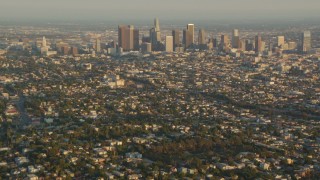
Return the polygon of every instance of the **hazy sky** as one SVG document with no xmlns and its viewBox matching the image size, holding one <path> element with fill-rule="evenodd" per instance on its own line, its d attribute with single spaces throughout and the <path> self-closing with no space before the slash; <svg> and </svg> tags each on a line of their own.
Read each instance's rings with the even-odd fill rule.
<svg viewBox="0 0 320 180">
<path fill-rule="evenodd" d="M 208 20 L 216 20 L 227 19 L 231 20 L 244 19 L 292 19 L 296 18 L 301 19 L 315 18 L 320 17 L 320 0 L 0 0 L 0 20 L 89 20 L 104 20 L 108 21 L 113 20 L 142 20 L 151 19 L 158 17 L 163 20 L 178 20 L 182 19 L 187 20 L 201 19 Z"/>
</svg>

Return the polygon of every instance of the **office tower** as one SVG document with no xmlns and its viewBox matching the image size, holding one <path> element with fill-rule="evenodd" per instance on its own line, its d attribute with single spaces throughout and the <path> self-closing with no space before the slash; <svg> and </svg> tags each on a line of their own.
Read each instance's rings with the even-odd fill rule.
<svg viewBox="0 0 320 180">
<path fill-rule="evenodd" d="M 229 47 L 229 39 L 227 35 L 221 35 L 220 46 L 220 50 L 226 51 Z"/>
<path fill-rule="evenodd" d="M 217 38 L 213 38 L 212 40 L 213 46 L 214 48 L 218 48 L 218 39 Z"/>
<path fill-rule="evenodd" d="M 207 50 L 208 46 L 206 40 L 206 34 L 205 30 L 201 29 L 199 30 L 198 39 L 199 49 L 202 50 Z"/>
<path fill-rule="evenodd" d="M 144 53 L 148 53 L 152 52 L 152 47 L 151 43 L 146 42 L 142 44 L 141 47 L 141 52 Z"/>
<path fill-rule="evenodd" d="M 190 33 L 191 37 L 191 44 L 194 44 L 194 31 L 195 27 L 194 24 L 189 24 L 187 25 L 187 29 Z"/>
<path fill-rule="evenodd" d="M 283 48 L 284 44 L 285 44 L 285 40 L 284 36 L 278 36 L 277 39 L 277 46 Z"/>
<path fill-rule="evenodd" d="M 123 48 L 124 51 L 138 50 L 139 48 L 139 30 L 135 30 L 133 25 L 128 26 L 120 25 L 118 29 L 118 41 L 119 47 Z"/>
<path fill-rule="evenodd" d="M 254 46 L 253 42 L 249 41 L 251 40 L 246 40 L 245 43 L 245 50 L 248 51 L 253 51 L 254 50 Z"/>
<path fill-rule="evenodd" d="M 155 50 L 158 42 L 157 43 L 156 37 L 156 33 L 155 28 L 151 28 L 149 32 L 150 40 L 150 41 L 152 45 L 152 49 Z"/>
<path fill-rule="evenodd" d="M 221 35 L 221 39 L 220 44 L 225 45 L 223 46 L 227 46 L 229 44 L 229 40 L 228 35 Z"/>
<path fill-rule="evenodd" d="M 180 31 L 178 30 L 173 30 L 172 32 L 173 40 L 174 50 L 175 48 L 180 46 Z"/>
<path fill-rule="evenodd" d="M 156 31 L 156 28 L 151 28 L 150 31 L 150 43 L 151 41 L 153 51 L 157 51 L 160 50 L 161 43 L 160 32 L 161 31 Z"/>
<path fill-rule="evenodd" d="M 128 27 L 124 25 L 120 25 L 119 27 L 118 25 L 118 43 L 119 47 L 123 48 L 123 50 L 126 46 L 127 48 L 127 45 L 128 41 L 127 43 L 128 38 L 127 29 Z"/>
<path fill-rule="evenodd" d="M 129 33 L 128 31 L 129 35 L 129 50 L 133 50 L 134 48 L 134 38 L 135 40 L 134 35 L 134 26 L 133 25 L 129 25 L 129 30 L 128 28 Z"/>
<path fill-rule="evenodd" d="M 194 24 L 188 24 L 187 27 L 188 28 L 183 31 L 183 42 L 185 46 L 185 48 L 189 48 L 190 46 L 194 44 Z"/>
<path fill-rule="evenodd" d="M 288 45 L 288 50 L 294 50 L 298 47 L 297 46 L 296 42 L 289 42 Z"/>
<path fill-rule="evenodd" d="M 134 44 L 133 45 L 133 50 L 138 51 L 140 50 L 139 37 L 139 30 L 138 29 L 134 29 L 133 34 L 134 38 L 133 39 Z"/>
<path fill-rule="evenodd" d="M 260 33 L 259 35 L 255 37 L 255 52 L 257 53 L 261 53 L 263 51 L 262 46 L 262 39 Z"/>
<path fill-rule="evenodd" d="M 166 36 L 165 46 L 166 50 L 166 52 L 173 52 L 173 36 Z"/>
<path fill-rule="evenodd" d="M 156 18 L 154 20 L 154 27 L 150 29 L 150 41 L 152 45 L 153 50 L 158 50 L 159 48 L 159 44 L 161 43 L 161 39 L 160 26 L 159 20 L 160 19 Z"/>
<path fill-rule="evenodd" d="M 154 20 L 154 27 L 157 32 L 159 31 L 160 33 L 160 27 L 159 20 L 160 19 L 156 18 Z"/>
<path fill-rule="evenodd" d="M 244 39 L 240 40 L 239 46 L 240 45 L 239 49 L 242 51 L 245 51 L 246 49 L 245 43 L 246 45 L 246 43 Z"/>
<path fill-rule="evenodd" d="M 101 43 L 99 38 L 97 38 L 95 44 L 95 49 L 97 52 L 101 52 Z"/>
<path fill-rule="evenodd" d="M 234 29 L 232 33 L 232 48 L 236 48 L 236 49 L 240 48 L 240 43 L 239 30 L 238 29 Z"/>
<path fill-rule="evenodd" d="M 309 52 L 311 49 L 311 32 L 309 31 L 304 31 L 302 35 L 302 43 L 300 51 L 304 53 Z"/>
<path fill-rule="evenodd" d="M 199 45 L 207 44 L 206 43 L 206 34 L 205 30 L 201 29 L 199 30 L 198 41 Z"/>
</svg>

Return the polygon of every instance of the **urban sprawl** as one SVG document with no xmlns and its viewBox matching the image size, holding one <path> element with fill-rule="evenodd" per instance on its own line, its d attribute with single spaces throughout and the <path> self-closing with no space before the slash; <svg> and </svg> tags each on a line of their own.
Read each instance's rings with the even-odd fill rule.
<svg viewBox="0 0 320 180">
<path fill-rule="evenodd" d="M 152 26 L 144 26 L 139 29 L 131 25 L 121 25 L 109 28 L 77 27 L 73 25 L 19 26 L 0 25 L 0 179 L 151 179 L 289 179 L 319 179 L 320 173 L 320 25 L 301 28 L 272 29 L 267 31 L 251 27 L 235 29 L 229 26 L 218 32 L 208 27 L 208 30 L 189 24 L 184 28 L 167 25 L 160 27 L 159 19 L 155 19 Z"/>
</svg>

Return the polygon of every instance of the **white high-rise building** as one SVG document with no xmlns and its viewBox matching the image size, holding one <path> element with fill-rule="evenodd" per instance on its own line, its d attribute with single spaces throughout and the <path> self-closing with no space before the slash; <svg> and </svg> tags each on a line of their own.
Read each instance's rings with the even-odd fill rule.
<svg viewBox="0 0 320 180">
<path fill-rule="evenodd" d="M 47 47 L 46 39 L 44 35 L 43 37 L 42 43 L 42 47 Z"/>
<path fill-rule="evenodd" d="M 43 36 L 42 45 L 40 49 L 41 54 L 43 55 L 47 55 L 49 50 L 49 46 L 48 48 L 47 43 L 45 36 L 44 38 Z"/>
</svg>

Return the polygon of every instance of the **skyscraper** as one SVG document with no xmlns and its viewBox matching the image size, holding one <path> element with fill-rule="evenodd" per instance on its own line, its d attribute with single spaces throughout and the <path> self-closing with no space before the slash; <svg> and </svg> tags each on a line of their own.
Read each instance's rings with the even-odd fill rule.
<svg viewBox="0 0 320 180">
<path fill-rule="evenodd" d="M 203 45 L 207 43 L 206 40 L 206 33 L 204 29 L 200 29 L 199 31 L 198 40 L 199 45 Z"/>
<path fill-rule="evenodd" d="M 128 36 L 127 29 L 128 27 L 125 25 L 119 25 L 118 28 L 118 43 L 119 47 L 123 48 L 123 49 L 127 48 L 128 38 L 129 34 Z"/>
<path fill-rule="evenodd" d="M 132 25 L 127 26 L 129 27 L 127 30 L 129 34 L 129 45 L 128 50 L 133 50 L 134 48 L 134 26 Z"/>
<path fill-rule="evenodd" d="M 154 27 L 150 29 L 150 41 L 152 45 L 152 49 L 154 50 L 158 50 L 158 47 L 161 41 L 160 25 L 159 20 L 160 19 L 156 18 L 154 20 Z"/>
<path fill-rule="evenodd" d="M 199 32 L 198 37 L 198 41 L 199 49 L 202 50 L 207 50 L 208 48 L 207 42 L 206 39 L 206 33 L 204 29 L 200 29 Z"/>
<path fill-rule="evenodd" d="M 254 49 L 254 43 L 250 40 L 246 40 L 245 43 L 245 51 L 253 51 Z"/>
<path fill-rule="evenodd" d="M 166 52 L 173 52 L 173 36 L 166 36 L 165 46 Z"/>
<path fill-rule="evenodd" d="M 101 52 L 101 43 L 99 38 L 97 38 L 95 44 L 95 49 L 97 52 Z"/>
<path fill-rule="evenodd" d="M 232 33 L 232 48 L 236 48 L 236 49 L 240 48 L 240 44 L 239 31 L 238 29 L 234 29 Z"/>
<path fill-rule="evenodd" d="M 174 30 L 172 31 L 173 41 L 174 49 L 179 46 L 180 46 L 180 31 L 178 30 Z"/>
<path fill-rule="evenodd" d="M 118 27 L 118 41 L 119 47 L 123 48 L 124 51 L 138 50 L 139 48 L 139 30 L 135 30 L 134 27 L 135 26 L 129 25 L 131 26 L 122 25 Z"/>
<path fill-rule="evenodd" d="M 229 47 L 229 40 L 228 35 L 223 35 L 225 34 L 221 35 L 220 46 L 220 50 L 226 51 Z"/>
<path fill-rule="evenodd" d="M 191 36 L 191 44 L 195 43 L 194 42 L 194 31 L 195 27 L 194 24 L 188 24 L 187 26 L 187 30 L 190 32 Z"/>
<path fill-rule="evenodd" d="M 282 47 L 283 48 L 285 43 L 285 39 L 284 36 L 278 36 L 277 39 L 277 45 L 278 47 Z"/>
<path fill-rule="evenodd" d="M 183 31 L 183 42 L 185 46 L 185 48 L 189 48 L 193 43 L 194 45 L 194 24 L 188 24 L 187 27 L 188 28 Z"/>
<path fill-rule="evenodd" d="M 160 31 L 160 25 L 159 20 L 160 19 L 156 18 L 154 20 L 154 26 L 156 31 Z"/>
<path fill-rule="evenodd" d="M 133 50 L 135 51 L 139 51 L 140 47 L 139 42 L 139 30 L 138 29 L 134 29 L 133 32 Z"/>
<path fill-rule="evenodd" d="M 261 53 L 263 51 L 262 46 L 262 39 L 260 34 L 258 34 L 255 38 L 255 52 L 257 53 Z"/>
<path fill-rule="evenodd" d="M 153 50 L 151 49 L 152 47 L 151 43 L 145 42 L 141 45 L 141 52 L 145 53 L 149 53 Z"/>
<path fill-rule="evenodd" d="M 312 46 L 311 45 L 311 32 L 309 31 L 304 31 L 302 35 L 302 39 L 301 52 L 305 53 L 310 51 Z"/>
</svg>

